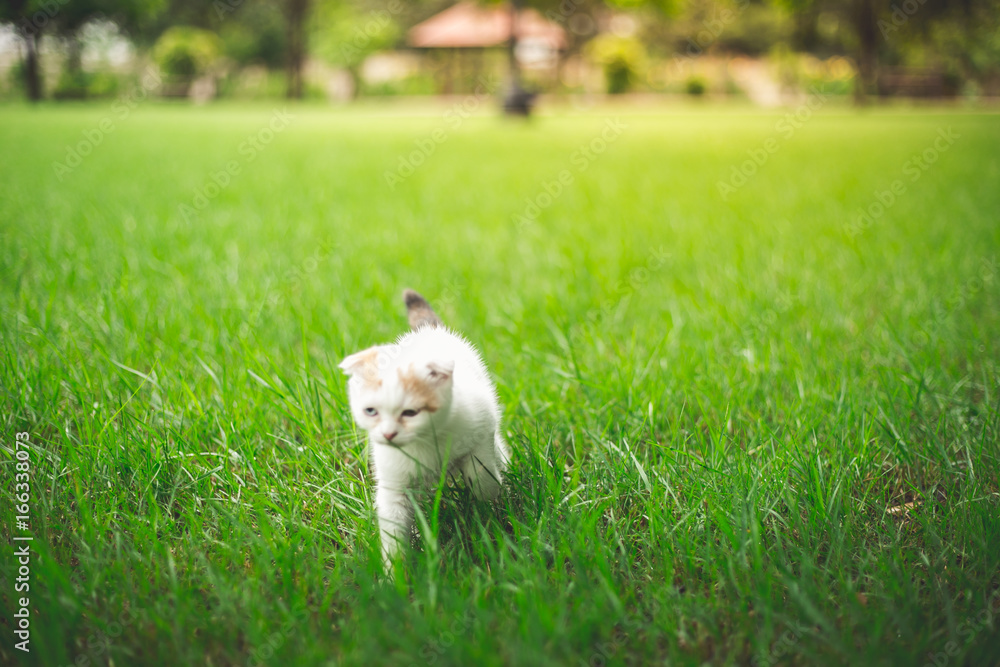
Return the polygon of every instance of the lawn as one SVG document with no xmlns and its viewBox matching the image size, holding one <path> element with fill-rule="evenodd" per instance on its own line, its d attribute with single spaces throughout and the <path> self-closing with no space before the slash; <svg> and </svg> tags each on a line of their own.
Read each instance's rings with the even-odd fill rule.
<svg viewBox="0 0 1000 667">
<path fill-rule="evenodd" d="M 1000 652 L 1000 118 L 971 110 L 852 109 L 825 102 L 798 113 L 717 107 L 555 109 L 527 124 L 503 122 L 469 99 L 455 107 L 328 109 L 313 107 L 48 106 L 0 107 L 0 537 L 9 545 L 0 561 L 0 663 L 51 665 L 250 665 L 749 664 L 996 665 Z M 395 583 L 382 582 L 364 435 L 352 426 L 339 362 L 345 354 L 404 332 L 403 288 L 421 290 L 444 319 L 478 345 L 496 376 L 514 459 L 499 503 L 480 506 L 460 487 L 445 486 L 418 501 L 420 532 Z M 29 532 L 16 527 L 16 452 L 29 453 Z M 16 649 L 15 616 L 29 595 L 30 654 Z M 15 592 L 19 564 L 12 550 L 31 544 L 29 593 Z"/>
</svg>

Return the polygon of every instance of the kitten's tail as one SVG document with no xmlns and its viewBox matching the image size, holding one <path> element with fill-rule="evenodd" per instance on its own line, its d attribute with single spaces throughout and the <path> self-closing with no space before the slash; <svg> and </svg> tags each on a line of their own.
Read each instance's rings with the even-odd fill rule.
<svg viewBox="0 0 1000 667">
<path fill-rule="evenodd" d="M 409 324 L 412 330 L 416 330 L 425 327 L 444 327 L 443 323 L 425 299 L 419 294 L 410 288 L 403 291 L 403 297 L 406 305 Z"/>
</svg>

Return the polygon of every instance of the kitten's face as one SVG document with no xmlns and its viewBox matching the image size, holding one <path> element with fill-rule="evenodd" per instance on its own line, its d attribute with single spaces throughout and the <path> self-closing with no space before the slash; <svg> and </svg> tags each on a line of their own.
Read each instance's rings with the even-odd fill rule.
<svg viewBox="0 0 1000 667">
<path fill-rule="evenodd" d="M 347 357 L 339 366 L 350 376 L 349 393 L 352 412 L 358 426 L 370 433 L 375 443 L 402 448 L 417 439 L 433 438 L 432 418 L 434 414 L 450 406 L 454 363 L 450 361 L 416 362 L 396 362 L 396 346 L 377 346 Z"/>
</svg>

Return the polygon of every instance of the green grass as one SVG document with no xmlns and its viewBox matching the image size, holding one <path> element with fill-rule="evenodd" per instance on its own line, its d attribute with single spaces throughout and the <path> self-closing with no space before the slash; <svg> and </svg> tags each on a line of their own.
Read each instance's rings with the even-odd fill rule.
<svg viewBox="0 0 1000 667">
<path fill-rule="evenodd" d="M 19 535 L 14 523 L 14 433 L 31 433 L 31 654 L 13 650 L 15 560 L 7 548 L 0 560 L 0 662 L 34 664 L 440 664 L 998 664 L 1000 564 L 1000 123 L 995 113 L 823 109 L 788 138 L 774 129 L 780 114 L 696 107 L 672 112 L 565 111 L 522 125 L 479 114 L 453 129 L 441 114 L 291 109 L 296 118 L 249 162 L 238 146 L 268 124 L 272 109 L 182 108 L 147 103 L 123 119 L 99 107 L 0 107 L 0 477 L 0 537 Z M 339 361 L 346 354 L 404 331 L 400 291 L 415 287 L 479 347 L 496 375 L 514 456 L 501 502 L 482 507 L 456 487 L 420 501 L 424 529 L 395 584 L 378 583 L 378 542 L 364 439 L 351 423 Z M 116 128 L 60 182 L 52 164 L 109 114 Z M 716 184 L 771 137 L 779 147 L 746 183 L 723 202 Z M 412 176 L 390 189 L 384 175 L 439 128 L 445 137 Z M 178 207 L 234 160 L 240 173 L 190 221 Z M 907 190 L 860 234 L 852 233 L 852 218 L 899 178 Z M 913 182 L 906 161 L 930 147 L 943 127 L 961 135 Z M 627 126 L 592 162 L 572 157 L 618 115 Z M 526 226 L 515 221 L 564 169 L 572 182 Z"/>
</svg>

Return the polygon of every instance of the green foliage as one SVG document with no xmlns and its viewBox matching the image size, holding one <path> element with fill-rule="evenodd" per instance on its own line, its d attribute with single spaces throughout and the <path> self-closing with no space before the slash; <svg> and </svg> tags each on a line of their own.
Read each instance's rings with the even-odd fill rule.
<svg viewBox="0 0 1000 667">
<path fill-rule="evenodd" d="M 686 0 L 607 0 L 604 4 L 614 8 L 626 10 L 639 10 L 647 8 L 651 8 L 657 10 L 665 16 L 669 17 L 674 16 L 680 12 L 686 4 Z M 563 2 L 563 0 L 557 0 L 557 4 Z"/>
<path fill-rule="evenodd" d="M 438 93 L 438 87 L 432 75 L 426 74 L 416 74 L 396 80 L 383 82 L 376 84 L 368 84 L 364 86 L 362 91 L 364 95 L 369 96 L 421 95 L 429 95 Z"/>
<path fill-rule="evenodd" d="M 218 33 L 222 43 L 223 53 L 239 65 L 262 64 L 275 69 L 279 68 L 284 64 L 285 34 L 280 13 L 276 7 L 269 5 L 263 6 L 255 5 L 248 8 L 237 17 L 223 23 Z"/>
<path fill-rule="evenodd" d="M 624 114 L 612 107 L 543 116 L 514 126 L 485 113 L 453 127 L 438 112 L 377 114 L 292 106 L 293 122 L 249 160 L 239 147 L 271 123 L 273 105 L 179 109 L 146 101 L 122 120 L 107 106 L 0 110 L 0 173 L 0 540 L 12 544 L 14 432 L 31 433 L 32 654 L 0 642 L 0 664 L 230 665 L 775 664 L 921 665 L 952 646 L 949 665 L 993 664 L 998 654 L 994 592 L 1000 585 L 1000 230 L 999 127 L 996 113 L 873 109 L 858 115 L 826 104 L 786 138 L 789 109 L 741 115 L 727 109 Z M 349 351 L 391 339 L 405 329 L 400 290 L 419 287 L 446 320 L 479 345 L 498 381 L 514 460 L 499 504 L 479 506 L 459 487 L 417 500 L 428 525 L 395 585 L 381 584 L 366 448 L 351 420 L 339 360 Z M 109 117 L 116 128 L 59 182 L 51 164 Z M 439 129 L 447 136 L 411 175 L 390 189 L 384 177 Z M 913 181 L 904 166 L 949 129 L 960 137 Z M 725 202 L 715 184 L 758 152 L 769 157 Z M 553 198 L 528 225 L 511 220 L 542 193 Z M 592 147 L 611 121 L 626 126 L 599 156 Z M 17 564 L 10 553 L 0 560 L 0 581 L 14 582 Z M 16 603 L 10 589 L 0 596 L 0 618 L 12 619 Z M 200 192 L 212 194 L 192 219 L 180 212 Z M 242 168 L 221 189 L 214 180 L 232 160 Z M 872 224 L 851 226 L 890 196 Z M 553 196 L 563 169 L 573 180 Z"/>
<path fill-rule="evenodd" d="M 313 53 L 329 63 L 351 69 L 358 68 L 368 55 L 396 44 L 403 33 L 395 15 L 383 7 L 372 7 L 370 11 L 365 11 L 363 6 L 355 3 L 328 0 L 318 3 L 312 14 L 310 39 Z"/>
<path fill-rule="evenodd" d="M 707 82 L 704 77 L 695 75 L 688 78 L 685 84 L 685 91 L 688 95 L 695 96 L 701 96 L 706 93 L 708 86 Z"/>
<path fill-rule="evenodd" d="M 53 95 L 54 99 L 83 99 L 87 97 L 87 90 L 89 86 L 90 76 L 83 71 L 64 68 L 60 73 Z"/>
<path fill-rule="evenodd" d="M 646 64 L 647 58 L 645 48 L 640 40 L 630 37 L 626 38 L 608 34 L 603 34 L 587 43 L 586 52 L 590 60 L 600 66 L 604 71 L 608 94 L 624 93 L 634 88 Z"/>
<path fill-rule="evenodd" d="M 768 4 L 752 4 L 746 1 L 744 6 L 730 9 L 733 19 L 725 24 L 717 39 L 718 47 L 721 51 L 757 55 L 766 54 L 774 45 L 787 43 L 791 40 L 794 21 L 793 15 Z"/>
<path fill-rule="evenodd" d="M 930 38 L 937 51 L 950 69 L 963 75 L 969 79 L 992 86 L 991 94 L 995 95 L 1000 93 L 1000 3 L 993 3 L 993 6 L 976 6 L 968 14 L 962 15 L 955 11 L 950 20 L 937 21 L 930 29 Z"/>
<path fill-rule="evenodd" d="M 92 73 L 65 69 L 61 73 L 56 87 L 53 92 L 53 98 L 58 99 L 83 99 L 88 98 L 95 99 L 112 97 L 118 92 L 120 84 L 119 76 L 107 71 L 101 71 Z"/>
<path fill-rule="evenodd" d="M 154 19 L 161 14 L 167 5 L 167 0 L 50 0 L 36 3 L 42 10 L 51 15 L 51 28 L 67 37 L 73 38 L 80 29 L 90 21 L 101 20 L 114 22 L 129 32 L 138 26 Z"/>
<path fill-rule="evenodd" d="M 6 98 L 20 98 L 25 96 L 25 70 L 26 66 L 24 60 L 20 60 L 13 63 L 4 79 L 0 80 L 0 92 Z"/>
<path fill-rule="evenodd" d="M 190 80 L 206 72 L 219 56 L 221 51 L 220 39 L 212 32 L 186 26 L 176 26 L 166 31 L 157 41 L 153 49 L 154 60 L 167 77 L 182 80 Z"/>
<path fill-rule="evenodd" d="M 220 98 L 231 98 L 243 100 L 273 100 L 284 96 L 286 89 L 286 83 L 284 73 L 276 70 L 271 70 L 262 66 L 249 66 L 241 69 L 232 71 L 220 81 L 218 93 Z"/>
</svg>

